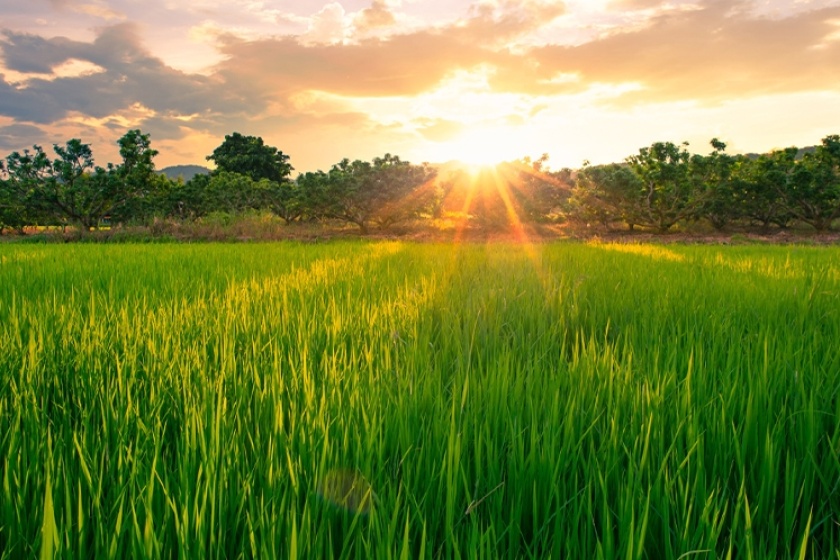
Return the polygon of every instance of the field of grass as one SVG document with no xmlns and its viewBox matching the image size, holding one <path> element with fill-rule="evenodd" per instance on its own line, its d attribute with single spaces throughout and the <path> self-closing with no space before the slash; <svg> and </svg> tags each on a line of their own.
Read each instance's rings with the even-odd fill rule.
<svg viewBox="0 0 840 560">
<path fill-rule="evenodd" d="M 840 248 L 675 246 L 559 243 L 532 246 L 333 242 L 322 244 L 0 246 L 0 558 L 595 558 L 840 558 Z"/>
</svg>

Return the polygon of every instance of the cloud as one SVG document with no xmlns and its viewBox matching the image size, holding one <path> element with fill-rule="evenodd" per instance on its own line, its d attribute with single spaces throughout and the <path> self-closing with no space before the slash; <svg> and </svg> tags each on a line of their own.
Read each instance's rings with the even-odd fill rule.
<svg viewBox="0 0 840 560">
<path fill-rule="evenodd" d="M 342 5 L 338 2 L 334 2 L 325 6 L 310 19 L 309 29 L 300 37 L 301 41 L 307 44 L 328 44 L 339 43 L 344 40 L 346 32 L 345 15 L 345 11 Z"/>
<path fill-rule="evenodd" d="M 248 83 L 253 90 L 264 93 L 285 96 L 301 90 L 321 90 L 343 95 L 381 96 L 410 95 L 425 91 L 437 84 L 453 71 L 474 66 L 494 57 L 494 53 L 476 45 L 467 44 L 446 34 L 425 31 L 406 35 L 393 36 L 387 39 L 371 39 L 348 45 L 304 45 L 292 37 L 248 42 L 241 41 L 223 46 L 222 51 L 227 58 L 216 70 L 226 83 Z"/>
<path fill-rule="evenodd" d="M 532 0 L 504 0 L 500 2 L 482 2 L 472 5 L 469 16 L 446 31 L 465 41 L 476 41 L 486 46 L 508 47 L 510 41 L 548 25 L 567 11 L 564 2 Z"/>
<path fill-rule="evenodd" d="M 607 5 L 610 9 L 619 11 L 622 10 L 640 10 L 659 8 L 667 2 L 664 0 L 613 0 Z"/>
<path fill-rule="evenodd" d="M 369 8 L 363 10 L 354 18 L 354 25 L 357 30 L 363 33 L 369 31 L 392 26 L 396 24 L 396 19 L 393 13 L 389 9 L 384 0 L 374 0 Z"/>
<path fill-rule="evenodd" d="M 6 68 L 24 73 L 51 74 L 53 68 L 67 61 L 72 56 L 68 51 L 76 45 L 71 41 L 61 37 L 50 40 L 35 35 L 15 33 L 6 29 L 2 34 L 3 39 L 0 43 Z"/>
<path fill-rule="evenodd" d="M 51 38 L 10 30 L 0 33 L 0 116 L 11 117 L 19 128 L 0 128 L 0 148 L 34 138 L 38 132 L 99 134 L 110 143 L 128 127 L 139 127 L 153 134 L 153 139 L 186 153 L 188 142 L 212 149 L 214 139 L 235 130 L 261 135 L 280 146 L 293 146 L 298 169 L 321 164 L 327 138 L 338 139 L 328 153 L 336 161 L 348 151 L 406 150 L 419 142 L 440 147 L 469 133 L 471 124 L 485 117 L 497 128 L 535 126 L 534 121 L 557 121 L 582 108 L 594 111 L 609 105 L 613 115 L 622 107 L 677 101 L 690 106 L 722 104 L 728 100 L 806 91 L 840 91 L 839 7 L 816 1 L 779 14 L 758 13 L 752 1 L 619 0 L 573 15 L 565 3 L 545 0 L 490 0 L 475 2 L 464 17 L 453 19 L 450 12 L 433 24 L 412 18 L 410 7 L 394 1 L 318 2 L 312 1 L 288 14 L 263 9 L 269 3 L 253 2 L 248 7 L 279 22 L 269 31 L 231 15 L 230 20 L 206 19 L 203 10 L 217 9 L 209 1 L 183 24 L 184 38 L 202 39 L 205 49 L 216 48 L 218 64 L 195 73 L 180 71 L 164 62 L 168 54 L 153 55 L 140 36 L 150 28 L 124 23 L 96 28 L 93 38 Z M 593 25 L 580 41 L 559 45 L 563 28 Z M 101 2 L 49 0 L 68 17 L 71 5 L 105 5 Z M 282 35 L 293 27 L 297 35 Z M 157 38 L 148 43 L 161 49 Z"/>
<path fill-rule="evenodd" d="M 66 10 L 80 14 L 91 16 L 109 21 L 126 19 L 126 15 L 109 7 L 108 3 L 100 0 L 95 0 L 88 2 L 75 2 L 68 0 L 49 0 L 49 2 L 55 9 L 62 10 Z"/>
<path fill-rule="evenodd" d="M 742 96 L 816 90 L 834 90 L 840 87 L 840 74 L 832 70 L 840 67 L 840 44 L 823 42 L 836 28 L 830 22 L 840 16 L 840 8 L 830 8 L 802 13 L 783 19 L 771 19 L 748 15 L 736 8 L 746 7 L 744 2 L 709 1 L 698 10 L 667 13 L 653 18 L 648 26 L 625 33 L 616 33 L 576 47 L 548 46 L 530 52 L 544 77 L 562 74 L 575 74 L 581 77 L 579 87 L 586 87 L 594 83 L 621 84 L 638 83 L 641 90 L 623 97 L 628 102 L 648 102 L 685 99 L 721 101 Z"/>
<path fill-rule="evenodd" d="M 464 129 L 464 125 L 459 122 L 443 119 L 419 119 L 415 122 L 418 132 L 425 138 L 434 142 L 443 142 L 448 141 L 458 136 Z"/>
<path fill-rule="evenodd" d="M 111 9 L 105 5 L 94 3 L 80 4 L 71 8 L 73 11 L 111 21 L 112 20 L 126 20 L 126 15 Z"/>
<path fill-rule="evenodd" d="M 168 67 L 159 59 L 152 56 L 143 48 L 135 27 L 128 23 L 104 28 L 92 43 L 77 42 L 61 38 L 45 39 L 26 34 L 6 32 L 6 42 L 0 44 L 6 65 L 10 69 L 27 72 L 52 73 L 69 60 L 77 60 L 95 65 L 98 72 L 66 76 L 52 76 L 49 80 L 39 77 L 31 78 L 20 84 L 12 84 L 0 79 L 0 114 L 35 123 L 50 123 L 76 112 L 96 118 L 102 118 L 136 104 L 142 105 L 157 113 L 177 115 L 210 114 L 216 112 L 240 113 L 257 110 L 265 104 L 259 99 L 248 97 L 244 90 L 234 85 L 225 88 L 217 79 L 197 74 L 187 74 Z"/>
<path fill-rule="evenodd" d="M 9 150 L 21 149 L 24 146 L 28 146 L 36 144 L 44 138 L 45 132 L 42 128 L 26 124 L 13 124 L 0 127 L 0 149 Z"/>
</svg>

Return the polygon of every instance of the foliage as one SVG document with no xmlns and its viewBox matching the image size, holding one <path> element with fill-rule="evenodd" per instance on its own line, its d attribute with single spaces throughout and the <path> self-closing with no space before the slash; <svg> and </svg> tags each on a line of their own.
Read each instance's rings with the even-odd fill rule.
<svg viewBox="0 0 840 560">
<path fill-rule="evenodd" d="M 587 165 L 579 172 L 572 196 L 571 202 L 574 215 L 587 223 L 595 222 L 608 229 L 615 221 L 624 221 L 631 231 L 637 223 L 641 223 L 638 205 L 639 195 L 642 191 L 642 184 L 637 175 L 626 164 L 609 164 L 593 166 Z"/>
<path fill-rule="evenodd" d="M 261 137 L 247 136 L 235 132 L 230 135 L 226 135 L 222 144 L 215 149 L 206 159 L 214 161 L 216 165 L 216 172 L 236 173 L 247 176 L 256 182 L 264 179 L 279 183 L 286 181 L 293 168 L 288 162 L 290 157 L 276 148 L 265 144 Z"/>
<path fill-rule="evenodd" d="M 279 183 L 273 182 L 269 185 L 267 195 L 267 208 L 272 211 L 275 215 L 282 218 L 288 225 L 298 219 L 304 214 L 305 208 L 302 202 L 299 185 L 296 182 L 284 181 Z"/>
<path fill-rule="evenodd" d="M 811 225 L 818 231 L 829 229 L 834 221 L 840 216 L 840 136 L 832 135 L 824 138 L 815 151 L 805 154 L 787 183 L 784 193 L 788 208 L 800 220 Z"/>
<path fill-rule="evenodd" d="M 38 186 L 36 197 L 43 204 L 50 214 L 60 220 L 78 224 L 83 232 L 98 226 L 102 217 L 108 214 L 113 207 L 120 189 L 120 185 L 113 168 L 105 169 L 94 166 L 93 154 L 89 145 L 83 143 L 78 139 L 71 139 L 64 147 L 54 144 L 54 150 L 58 157 L 52 163 L 52 173 Z"/>
<path fill-rule="evenodd" d="M 670 142 L 657 142 L 648 147 L 640 149 L 638 154 L 627 158 L 627 162 L 642 183 L 642 191 L 636 201 L 635 209 L 639 225 L 652 227 L 661 232 L 665 232 L 680 221 L 693 216 L 701 201 L 690 167 L 691 154 L 684 148 L 687 144 L 679 146 Z"/>
<path fill-rule="evenodd" d="M 780 227 L 787 227 L 793 219 L 793 215 L 788 208 L 785 197 L 786 187 L 796 166 L 796 148 L 789 148 L 785 150 L 775 150 L 767 154 L 760 155 L 757 159 L 739 158 L 733 170 L 735 180 L 733 186 L 736 192 L 737 205 L 742 215 L 757 222 L 766 230 L 772 223 Z"/>
<path fill-rule="evenodd" d="M 132 221 L 147 222 L 165 212 L 165 201 L 173 184 L 164 176 L 156 173 L 153 159 L 159 152 L 151 148 L 150 136 L 136 129 L 131 130 L 118 140 L 122 163 L 113 168 L 112 172 L 121 187 L 115 198 L 111 212 L 113 221 L 122 222 Z"/>
<path fill-rule="evenodd" d="M 707 219 L 715 229 L 720 230 L 733 221 L 741 217 L 741 208 L 737 201 L 737 194 L 733 182 L 733 171 L 737 158 L 725 153 L 726 144 L 715 138 L 710 141 L 713 151 L 708 155 L 692 155 L 689 164 L 695 187 L 695 196 L 697 204 L 694 217 Z"/>
<path fill-rule="evenodd" d="M 570 168 L 552 172 L 547 167 L 548 155 L 544 153 L 539 159 L 524 158 L 503 166 L 505 168 L 510 167 L 512 176 L 512 187 L 511 192 L 521 220 L 527 222 L 540 222 L 549 220 L 557 215 L 564 204 L 569 200 L 571 192 L 572 174 Z"/>
<path fill-rule="evenodd" d="M 432 205 L 437 191 L 433 182 L 436 175 L 435 170 L 426 164 L 414 165 L 389 153 L 370 162 L 343 160 L 332 167 L 328 173 L 320 171 L 303 174 L 298 180 L 301 200 L 305 207 L 316 216 L 338 219 L 357 225 L 362 232 L 367 232 L 371 224 L 383 229 L 417 215 Z"/>
<path fill-rule="evenodd" d="M 446 178 L 438 181 L 437 169 L 427 164 L 414 165 L 391 154 L 369 161 L 343 159 L 327 171 L 305 172 L 291 182 L 289 157 L 259 138 L 233 133 L 208 157 L 218 165 L 211 174 L 195 176 L 185 183 L 156 173 L 150 135 L 131 129 L 118 141 L 121 162 L 96 167 L 90 147 L 77 138 L 53 147 L 56 157 L 52 160 L 40 146 L 10 154 L 0 162 L 0 230 L 25 232 L 28 226 L 77 225 L 82 232 L 98 226 L 106 217 L 119 226 L 150 225 L 161 219 L 191 220 L 217 212 L 225 214 L 270 211 L 287 223 L 331 219 L 356 224 L 363 233 L 374 227 L 383 229 L 408 220 L 460 215 L 461 225 L 502 229 L 563 218 L 573 222 L 597 223 L 608 228 L 623 221 L 631 231 L 638 225 L 664 233 L 676 225 L 706 220 L 719 230 L 728 227 L 787 227 L 794 223 L 809 224 L 818 231 L 829 230 L 840 217 L 840 135 L 826 136 L 818 147 L 803 149 L 793 147 L 756 156 L 733 156 L 726 153 L 726 144 L 714 138 L 710 154 L 690 154 L 684 146 L 661 141 L 643 149 L 620 164 L 585 166 L 580 171 L 548 169 L 546 155 L 536 159 L 525 158 L 473 173 L 448 163 L 440 167 Z"/>
<path fill-rule="evenodd" d="M 13 152 L 7 156 L 5 164 L 0 161 L 0 215 L 0 226 L 13 228 L 22 233 L 25 226 L 34 224 L 42 216 L 43 206 L 42 201 L 38 200 L 36 194 L 40 185 L 48 178 L 51 172 L 52 164 L 42 148 L 36 145 L 32 151 Z"/>
</svg>

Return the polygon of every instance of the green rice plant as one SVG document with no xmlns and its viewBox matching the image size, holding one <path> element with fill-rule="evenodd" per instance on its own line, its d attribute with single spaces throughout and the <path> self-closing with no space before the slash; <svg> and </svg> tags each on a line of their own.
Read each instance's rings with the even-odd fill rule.
<svg viewBox="0 0 840 560">
<path fill-rule="evenodd" d="M 840 545 L 840 256 L 833 247 L 671 246 L 600 244 L 421 244 L 346 241 L 322 244 L 88 245 L 4 245 L 0 254 L 0 558 L 247 557 L 272 558 L 837 558 Z"/>
</svg>

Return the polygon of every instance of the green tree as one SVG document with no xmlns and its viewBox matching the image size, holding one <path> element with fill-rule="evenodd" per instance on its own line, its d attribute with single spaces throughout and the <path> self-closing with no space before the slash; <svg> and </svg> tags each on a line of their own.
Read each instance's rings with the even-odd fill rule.
<svg viewBox="0 0 840 560">
<path fill-rule="evenodd" d="M 715 138 L 710 143 L 713 149 L 711 153 L 705 156 L 701 155 L 693 155 L 690 159 L 690 172 L 695 183 L 695 198 L 697 205 L 695 218 L 704 218 L 710 222 L 716 230 L 721 230 L 732 221 L 740 217 L 741 209 L 736 199 L 736 191 L 733 180 L 733 169 L 736 162 L 736 158 L 726 153 L 726 144 Z"/>
<path fill-rule="evenodd" d="M 36 145 L 32 151 L 26 150 L 22 153 L 15 151 L 8 155 L 4 163 L 0 160 L 0 176 L 2 180 L 0 184 L 0 226 L 14 229 L 20 233 L 24 233 L 24 228 L 29 225 L 34 225 L 45 218 L 43 201 L 38 198 L 43 184 L 52 173 L 52 163 L 41 147 Z"/>
<path fill-rule="evenodd" d="M 571 205 L 575 216 L 588 223 L 595 222 L 609 229 L 614 222 L 621 221 L 625 222 L 631 231 L 643 220 L 639 216 L 643 190 L 642 180 L 625 164 L 611 164 L 591 166 L 587 163 L 579 173 L 572 194 Z"/>
<path fill-rule="evenodd" d="M 223 143 L 214 150 L 206 159 L 214 161 L 216 165 L 216 172 L 238 173 L 249 177 L 256 182 L 265 179 L 279 183 L 286 181 L 293 168 L 288 162 L 289 157 L 275 147 L 266 145 L 261 137 L 247 136 L 235 132 L 230 135 L 226 135 Z"/>
<path fill-rule="evenodd" d="M 154 158 L 159 152 L 151 147 L 150 135 L 135 129 L 129 131 L 117 141 L 122 162 L 113 168 L 112 172 L 120 187 L 114 194 L 111 214 L 116 221 L 147 221 L 155 215 L 163 213 L 167 194 L 172 187 L 171 181 L 155 172 Z"/>
<path fill-rule="evenodd" d="M 321 170 L 311 172 L 306 172 L 299 175 L 296 180 L 297 198 L 302 217 L 315 220 L 332 217 L 334 203 L 332 191 L 333 187 L 331 175 Z"/>
<path fill-rule="evenodd" d="M 432 206 L 437 192 L 433 181 L 437 172 L 426 164 L 414 165 L 388 153 L 380 158 L 376 158 L 371 162 L 343 160 L 332 167 L 327 174 L 321 171 L 307 173 L 298 178 L 298 185 L 301 190 L 301 201 L 305 208 L 315 216 L 339 219 L 357 225 L 364 234 L 371 225 L 384 229 L 415 215 Z"/>
<path fill-rule="evenodd" d="M 788 208 L 799 219 L 820 231 L 830 229 L 833 223 L 840 215 L 840 136 L 832 135 L 824 138 L 813 152 L 804 154 L 802 160 L 797 163 L 784 192 Z"/>
<path fill-rule="evenodd" d="M 697 196 L 696 184 L 692 177 L 689 163 L 691 156 L 684 148 L 687 144 L 679 146 L 669 142 L 659 142 L 640 150 L 638 154 L 627 158 L 627 162 L 642 182 L 643 190 L 638 216 L 640 225 L 652 227 L 661 232 L 665 232 L 680 221 L 693 216 L 702 199 Z"/>
<path fill-rule="evenodd" d="M 304 212 L 304 208 L 300 196 L 300 190 L 296 182 L 284 181 L 279 183 L 275 182 L 271 182 L 267 194 L 267 207 L 277 216 L 281 218 L 288 224 L 300 218 Z"/>
<path fill-rule="evenodd" d="M 511 167 L 511 177 L 509 181 L 512 185 L 511 192 L 521 221 L 539 222 L 548 220 L 563 205 L 568 201 L 571 193 L 571 170 L 563 169 L 553 172 L 549 170 L 547 165 L 548 155 L 544 153 L 540 158 L 533 160 L 527 157 L 501 166 L 503 175 L 507 175 L 506 168 Z"/>
<path fill-rule="evenodd" d="M 277 183 L 266 179 L 255 180 L 251 176 L 239 173 L 222 171 L 211 175 L 205 191 L 205 212 L 221 211 L 233 214 L 249 210 L 258 210 L 268 207 L 273 187 Z"/>
<path fill-rule="evenodd" d="M 119 187 L 111 168 L 107 170 L 100 167 L 95 167 L 91 147 L 77 139 L 71 139 L 64 147 L 54 144 L 54 150 L 58 157 L 52 162 L 52 174 L 42 184 L 39 198 L 56 218 L 68 220 L 77 224 L 85 231 L 98 226 L 100 219 L 110 211 L 113 206 L 114 196 Z"/>
<path fill-rule="evenodd" d="M 784 228 L 788 226 L 794 217 L 787 205 L 785 198 L 786 186 L 794 172 L 796 163 L 797 148 L 793 147 L 783 150 L 778 150 L 761 155 L 754 159 L 744 157 L 738 159 L 733 168 L 733 187 L 736 193 L 736 203 L 743 216 L 757 223 L 765 230 L 774 225 Z"/>
</svg>

